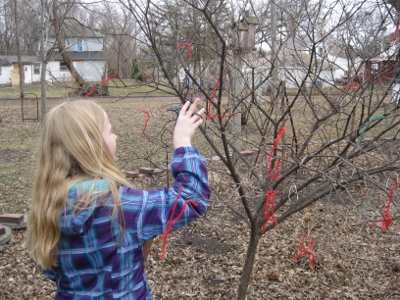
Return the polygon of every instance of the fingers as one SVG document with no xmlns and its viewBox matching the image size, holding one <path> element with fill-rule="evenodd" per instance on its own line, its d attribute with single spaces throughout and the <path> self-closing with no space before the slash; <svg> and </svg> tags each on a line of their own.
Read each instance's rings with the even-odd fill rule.
<svg viewBox="0 0 400 300">
<path fill-rule="evenodd" d="M 205 108 L 201 108 L 198 112 L 198 114 L 203 114 L 205 112 Z"/>
<path fill-rule="evenodd" d="M 186 114 L 187 111 L 189 107 L 190 103 L 191 102 L 187 101 L 186 102 L 182 107 L 180 111 L 180 115 L 182 115 Z"/>
<path fill-rule="evenodd" d="M 185 103 L 181 110 L 183 113 L 188 114 L 191 116 L 194 112 L 195 108 L 196 110 L 197 105 L 200 101 L 199 97 L 198 99 L 197 97 L 193 102 L 192 104 L 188 101 Z"/>
<path fill-rule="evenodd" d="M 196 126 L 196 128 L 202 124 L 203 120 L 203 113 L 205 112 L 205 108 L 201 108 L 198 112 L 194 112 L 192 115 L 192 118 L 194 118 L 194 123 Z M 198 100 L 200 100 L 199 98 Z"/>
<path fill-rule="evenodd" d="M 203 116 L 201 114 L 197 113 L 195 113 L 195 115 L 194 113 L 192 117 L 193 119 L 193 124 L 195 125 L 195 129 L 196 128 L 202 124 L 203 120 Z"/>
<path fill-rule="evenodd" d="M 188 101 L 185 103 L 180 111 L 181 116 L 185 116 L 194 117 L 197 119 L 201 119 L 203 118 L 202 115 L 205 111 L 205 108 L 201 108 L 196 114 L 195 110 L 197 109 L 197 106 L 201 100 L 200 98 L 196 98 L 193 102 L 194 103 L 191 103 Z"/>
<path fill-rule="evenodd" d="M 203 114 L 205 111 L 205 109 L 203 108 L 201 109 L 196 113 L 193 114 L 193 117 L 197 117 L 196 118 L 195 122 L 200 121 L 202 121 L 199 123 L 202 123 L 203 119 Z"/>
</svg>

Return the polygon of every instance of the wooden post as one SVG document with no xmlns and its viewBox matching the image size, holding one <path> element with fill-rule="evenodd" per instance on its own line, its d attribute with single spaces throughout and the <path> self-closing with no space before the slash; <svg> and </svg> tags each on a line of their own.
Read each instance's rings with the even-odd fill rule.
<svg viewBox="0 0 400 300">
<path fill-rule="evenodd" d="M 259 23 L 256 17 L 249 17 L 249 12 L 245 10 L 245 14 L 239 23 L 239 25 L 234 28 L 235 32 L 234 31 L 235 40 L 233 52 L 233 68 L 234 68 L 232 76 L 232 97 L 234 109 L 232 113 L 237 115 L 233 117 L 233 126 L 232 130 L 233 138 L 233 146 L 239 153 L 241 150 L 241 136 L 242 100 L 240 95 L 243 89 L 241 60 L 243 55 L 243 51 L 249 51 L 254 47 L 256 30 L 255 26 Z M 235 164 L 239 156 L 233 151 L 233 160 Z"/>
</svg>

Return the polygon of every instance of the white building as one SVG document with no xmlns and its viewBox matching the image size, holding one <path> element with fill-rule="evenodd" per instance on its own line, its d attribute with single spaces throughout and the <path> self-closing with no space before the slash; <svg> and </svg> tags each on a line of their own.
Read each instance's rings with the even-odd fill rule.
<svg viewBox="0 0 400 300">
<path fill-rule="evenodd" d="M 62 34 L 67 53 L 71 59 L 76 71 L 81 75 L 83 79 L 89 82 L 101 82 L 106 76 L 106 62 L 105 55 L 103 51 L 103 35 L 88 29 L 73 20 L 64 20 Z M 73 78 L 64 62 L 62 55 L 56 46 L 56 38 L 54 33 L 50 32 L 46 47 L 46 53 L 48 53 L 46 69 L 46 81 L 52 82 L 63 81 L 71 81 Z M 18 58 L 17 56 L 0 56 L 0 85 L 4 85 L 19 86 L 19 76 L 20 72 Z M 24 67 L 24 83 L 28 85 L 36 82 L 40 82 L 41 64 L 40 56 L 21 56 L 21 60 Z"/>
<path fill-rule="evenodd" d="M 106 76 L 106 66 L 105 55 L 103 51 L 103 40 L 104 36 L 98 32 L 87 28 L 83 26 L 74 20 L 69 19 L 64 21 L 62 28 L 63 43 L 68 55 L 69 55 L 77 72 L 87 81 L 100 81 Z M 51 52 L 48 59 L 47 68 L 46 80 L 55 81 L 69 81 L 73 79 L 68 69 L 63 60 L 62 56 L 57 47 L 55 32 L 50 32 L 46 48 L 48 52 L 50 48 L 55 50 Z"/>
<path fill-rule="evenodd" d="M 18 56 L 0 56 L 0 85 L 6 85 L 19 86 L 19 73 L 20 75 Z M 28 85 L 40 81 L 40 67 L 39 58 L 36 56 L 21 56 L 21 61 L 23 65 L 24 71 L 24 82 Z"/>
</svg>

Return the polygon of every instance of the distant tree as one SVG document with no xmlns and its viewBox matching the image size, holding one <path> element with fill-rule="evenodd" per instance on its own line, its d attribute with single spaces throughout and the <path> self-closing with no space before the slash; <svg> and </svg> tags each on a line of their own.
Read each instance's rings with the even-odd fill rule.
<svg viewBox="0 0 400 300">
<path fill-rule="evenodd" d="M 396 13 L 398 14 L 400 11 L 400 1 L 398 0 L 384 0 L 383 2 L 388 4 L 392 6 L 395 10 Z M 398 16 L 395 15 L 393 17 L 395 21 L 399 21 L 397 20 Z"/>
<path fill-rule="evenodd" d="M 64 14 L 60 13 L 60 8 L 58 0 L 53 0 L 52 9 L 53 16 L 52 17 L 52 22 L 56 36 L 56 42 L 59 53 L 60 52 L 64 62 L 71 74 L 74 79 L 79 86 L 81 92 L 86 92 L 87 82 L 83 78 L 76 70 L 71 59 L 69 54 L 65 46 L 65 38 L 67 38 L 63 35 L 62 24 L 62 20 L 66 15 L 71 7 L 68 5 L 63 8 Z"/>
<path fill-rule="evenodd" d="M 132 74 L 132 63 L 134 59 L 137 59 L 139 51 L 138 50 L 138 38 L 136 34 L 135 20 L 131 19 L 129 12 L 125 11 L 118 11 L 114 9 L 115 4 L 104 2 L 91 9 L 95 11 L 92 15 L 97 16 L 98 27 L 104 34 L 104 48 L 107 58 L 108 65 L 118 73 L 120 78 L 130 78 Z"/>
<path fill-rule="evenodd" d="M 39 50 L 40 30 L 40 1 L 18 0 L 18 16 L 17 21 L 19 26 L 20 36 L 19 40 L 20 46 L 20 55 L 37 55 Z M 7 55 L 17 55 L 15 30 L 16 28 L 16 22 L 13 10 L 15 0 L 0 0 L 0 54 Z M 49 15 L 49 11 L 47 10 L 45 15 Z M 46 4 L 47 9 L 50 7 Z"/>
<path fill-rule="evenodd" d="M 385 39 L 389 33 L 387 29 L 389 25 L 392 25 L 392 21 L 386 9 L 377 9 L 373 6 L 368 6 L 366 5 L 360 9 L 346 24 L 348 35 L 348 42 L 352 47 L 357 56 L 365 60 L 381 55 L 384 50 Z"/>
<path fill-rule="evenodd" d="M 132 65 L 132 78 L 135 79 L 139 81 L 143 81 L 144 79 L 143 73 L 140 70 L 136 59 L 134 59 Z"/>
<path fill-rule="evenodd" d="M 4 55 L 16 55 L 15 27 L 14 25 L 15 19 L 13 13 L 13 1 L 9 0 L 0 0 L 0 6 L 1 4 L 0 13 L 0 52 Z"/>
<path fill-rule="evenodd" d="M 399 30 L 400 20 L 400 1 L 398 0 L 383 0 L 384 3 L 389 5 L 389 9 L 388 10 L 393 23 L 395 27 Z M 397 56 L 398 61 L 400 58 L 400 47 L 398 47 Z"/>
</svg>

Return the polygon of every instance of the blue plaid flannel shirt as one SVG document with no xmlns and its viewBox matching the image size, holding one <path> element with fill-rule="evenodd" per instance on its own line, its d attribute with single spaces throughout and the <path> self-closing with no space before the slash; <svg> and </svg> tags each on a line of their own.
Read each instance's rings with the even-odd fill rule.
<svg viewBox="0 0 400 300">
<path fill-rule="evenodd" d="M 96 200 L 87 209 L 75 214 L 74 209 L 78 190 L 83 186 L 90 187 L 94 181 L 88 181 L 74 185 L 68 193 L 69 203 L 62 212 L 60 222 L 62 233 L 58 246 L 57 258 L 58 266 L 44 271 L 45 275 L 56 282 L 57 288 L 55 299 L 118 299 L 122 300 L 153 299 L 145 276 L 143 256 L 143 243 L 164 233 L 174 205 L 176 201 L 174 220 L 183 209 L 185 200 L 191 200 L 196 202 L 198 206 L 188 204 L 180 219 L 173 226 L 174 231 L 199 217 L 206 211 L 210 194 L 207 178 L 207 170 L 205 160 L 194 147 L 182 147 L 175 150 L 171 165 L 171 170 L 175 180 L 173 186 L 168 189 L 146 191 L 124 187 L 119 188 L 125 222 L 125 229 L 122 240 L 118 237 L 119 229 L 118 223 L 111 219 L 112 205 L 96 205 Z M 106 180 L 100 180 L 94 185 L 94 190 L 109 189 Z M 180 198 L 176 199 L 181 188 Z"/>
</svg>

